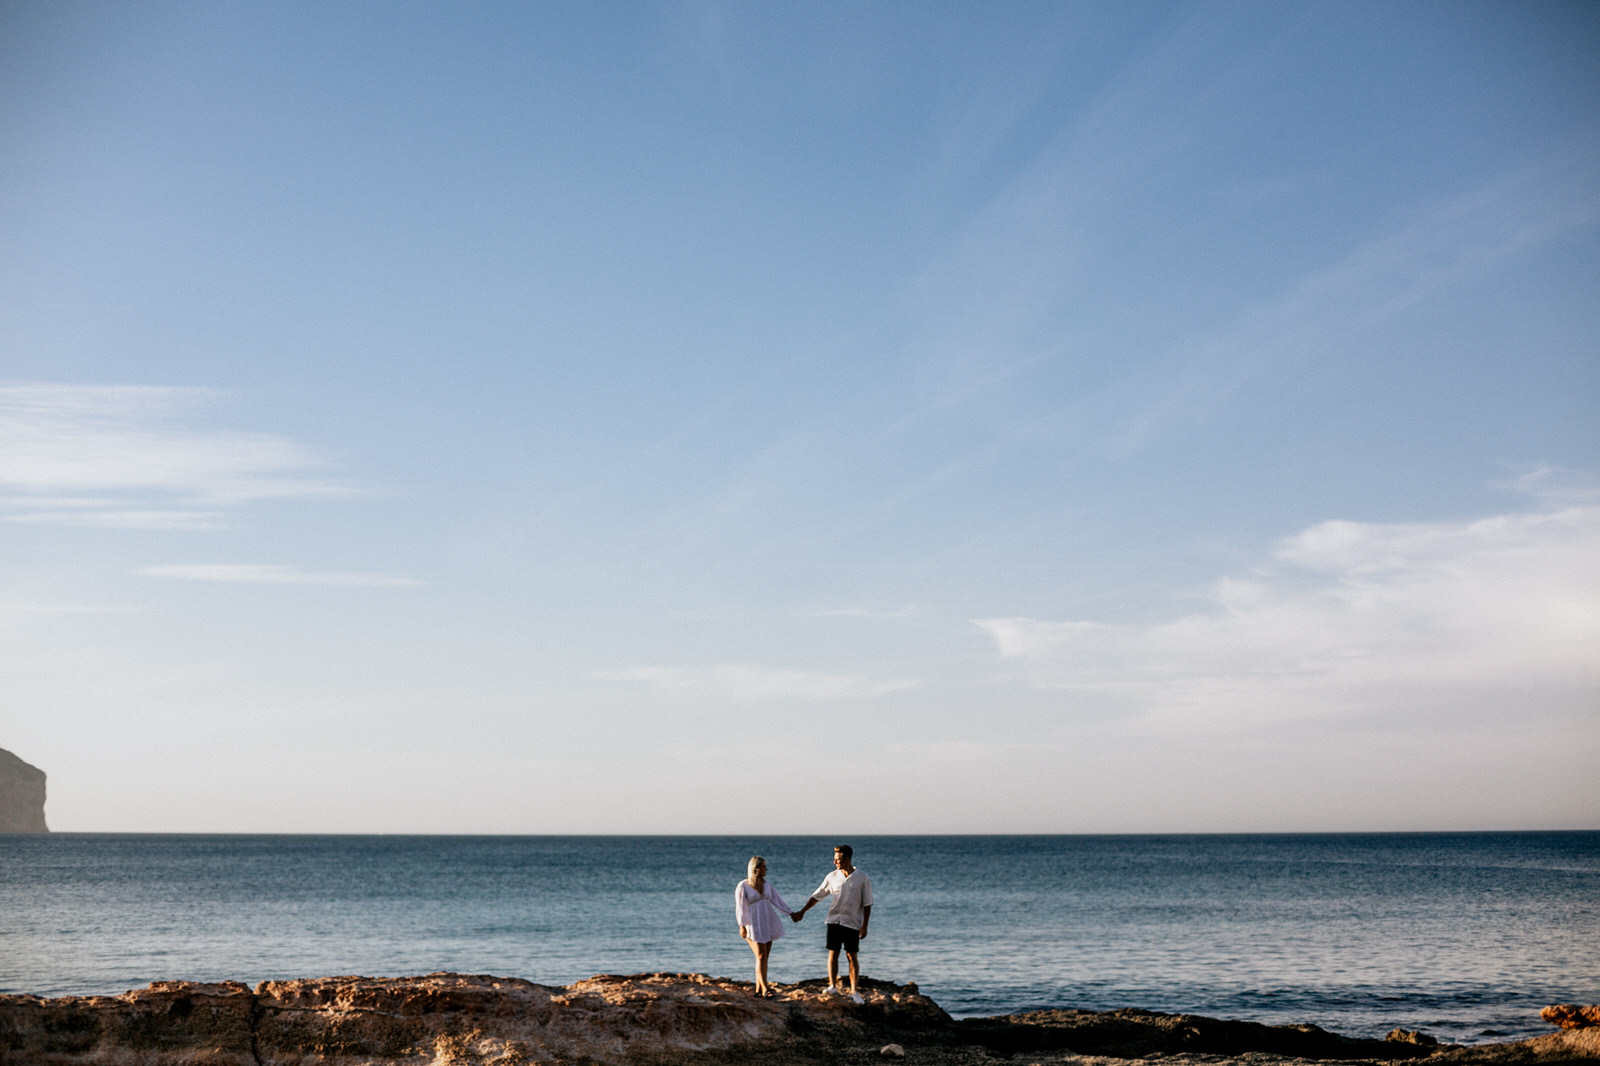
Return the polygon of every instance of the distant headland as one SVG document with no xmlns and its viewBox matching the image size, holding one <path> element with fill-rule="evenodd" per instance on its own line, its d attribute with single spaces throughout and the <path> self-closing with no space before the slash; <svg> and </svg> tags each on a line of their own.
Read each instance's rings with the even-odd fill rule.
<svg viewBox="0 0 1600 1066">
<path fill-rule="evenodd" d="M 0 833 L 48 833 L 44 812 L 46 796 L 46 774 L 8 751 L 0 748 Z"/>
</svg>

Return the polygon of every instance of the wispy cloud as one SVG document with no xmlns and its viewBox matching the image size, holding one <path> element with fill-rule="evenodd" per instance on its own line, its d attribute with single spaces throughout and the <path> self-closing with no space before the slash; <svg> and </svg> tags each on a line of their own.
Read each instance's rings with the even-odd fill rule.
<svg viewBox="0 0 1600 1066">
<path fill-rule="evenodd" d="M 320 476 L 323 464 L 310 450 L 280 435 L 204 428 L 195 423 L 202 410 L 216 402 L 220 394 L 207 389 L 120 385 L 21 384 L 0 387 L 0 492 L 0 506 L 12 511 L 7 521 L 101 527 L 174 530 L 213 529 L 226 524 L 224 509 L 255 499 L 347 495 L 352 491 Z"/>
<path fill-rule="evenodd" d="M 345 572 L 308 572 L 292 566 L 261 564 L 191 564 L 145 567 L 135 572 L 141 575 L 160 578 L 227 583 L 396 588 L 419 587 L 423 582 L 405 576 L 375 573 Z"/>
<path fill-rule="evenodd" d="M 962 766 L 991 762 L 1014 755 L 1019 746 L 962 740 L 940 740 L 936 741 L 908 741 L 889 743 L 884 749 L 887 754 L 905 762 L 921 765 Z"/>
<path fill-rule="evenodd" d="M 1254 574 L 1220 580 L 1212 595 L 1212 610 L 1149 626 L 1000 617 L 976 621 L 991 634 L 1001 658 L 1016 663 L 1033 685 L 1078 693 L 1084 700 L 1144 715 L 1167 726 L 1222 727 L 1318 716 L 1409 716 L 1443 713 L 1464 719 L 1590 712 L 1600 704 L 1600 507 L 1586 506 L 1545 513 L 1507 514 L 1464 523 L 1377 524 L 1329 520 L 1286 539 Z"/>
<path fill-rule="evenodd" d="M 1600 221 L 1600 203 L 1588 178 L 1599 161 L 1592 146 L 1583 144 L 1534 162 L 1519 172 L 1487 183 L 1463 195 L 1429 205 L 1404 224 L 1353 247 L 1340 261 L 1305 277 L 1279 300 L 1246 310 L 1220 331 L 1191 340 L 1126 384 L 1126 404 L 1135 412 L 1122 427 L 1121 444 L 1132 450 L 1163 434 L 1212 417 L 1248 382 L 1286 364 L 1317 361 L 1339 351 L 1366 332 L 1427 300 L 1534 248 L 1592 230 Z"/>
<path fill-rule="evenodd" d="M 739 702 L 775 700 L 796 700 L 824 702 L 868 699 L 917 686 L 918 681 L 906 679 L 879 681 L 841 675 L 769 668 L 739 664 L 722 664 L 706 667 L 644 667 L 602 672 L 595 676 L 605 680 L 643 683 L 668 692 L 701 694 Z"/>
<path fill-rule="evenodd" d="M 3 521 L 19 524 L 79 526 L 77 527 L 191 531 L 226 528 L 227 524 L 224 514 L 218 511 L 154 510 L 124 510 L 91 508 L 83 510 L 56 510 L 32 511 L 6 516 Z"/>
<path fill-rule="evenodd" d="M 896 609 L 848 608 L 823 609 L 812 612 L 812 617 L 827 618 L 852 618 L 876 620 L 905 619 L 915 617 L 919 612 L 916 605 L 910 604 Z"/>
<path fill-rule="evenodd" d="M 0 613 L 81 615 L 137 613 L 141 608 L 121 605 L 26 603 L 0 603 Z"/>
<path fill-rule="evenodd" d="M 1569 469 L 1557 469 L 1545 463 L 1518 470 L 1511 476 L 1493 483 L 1491 487 L 1507 491 L 1526 494 L 1539 502 L 1546 511 L 1600 503 L 1600 485 L 1591 473 Z"/>
</svg>

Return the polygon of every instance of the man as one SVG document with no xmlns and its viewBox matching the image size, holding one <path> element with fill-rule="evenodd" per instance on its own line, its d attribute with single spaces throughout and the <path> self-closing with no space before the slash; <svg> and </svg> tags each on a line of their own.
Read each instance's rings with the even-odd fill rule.
<svg viewBox="0 0 1600 1066">
<path fill-rule="evenodd" d="M 825 921 L 828 975 L 828 994 L 843 994 L 838 982 L 838 954 L 841 949 L 846 953 L 850 982 L 850 999 L 858 1004 L 863 1002 L 858 990 L 859 972 L 858 958 L 859 941 L 867 936 L 873 900 L 870 878 L 852 864 L 853 851 L 849 845 L 837 845 L 834 850 L 834 871 L 830 872 L 802 908 L 790 914 L 796 923 L 820 900 L 832 897 Z"/>
</svg>

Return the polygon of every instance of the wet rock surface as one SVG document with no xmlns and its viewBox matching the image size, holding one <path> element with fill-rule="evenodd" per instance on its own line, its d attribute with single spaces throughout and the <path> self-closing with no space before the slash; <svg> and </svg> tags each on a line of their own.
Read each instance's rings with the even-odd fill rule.
<svg viewBox="0 0 1600 1066">
<path fill-rule="evenodd" d="M 1275 1026 L 1129 1009 L 1105 1012 L 1061 1010 L 957 1021 L 913 987 L 868 980 L 859 1003 L 826 994 L 821 980 L 781 987 L 772 999 L 757 998 L 750 983 L 690 974 L 599 976 L 562 988 L 491 976 L 441 973 L 409 978 L 338 977 L 246 984 L 161 982 L 119 996 L 46 998 L 0 995 L 0 1064 L 7 1066 L 362 1066 L 369 1064 L 523 1066 L 715 1066 L 738 1063 L 804 1066 L 896 1060 L 933 1066 L 1061 1062 L 1098 1066 L 1141 1060 L 1174 1064 L 1419 1061 L 1434 1064 L 1593 1062 L 1600 1059 L 1600 1028 L 1572 1028 L 1518 1043 L 1457 1047 L 1417 1041 L 1351 1039 L 1310 1026 Z"/>
</svg>

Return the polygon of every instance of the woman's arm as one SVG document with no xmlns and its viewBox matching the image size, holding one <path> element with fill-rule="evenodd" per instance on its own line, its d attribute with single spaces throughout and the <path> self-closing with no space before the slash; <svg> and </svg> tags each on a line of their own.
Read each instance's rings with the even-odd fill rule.
<svg viewBox="0 0 1600 1066">
<path fill-rule="evenodd" d="M 741 938 L 745 936 L 745 930 L 750 924 L 750 905 L 746 895 L 744 882 L 740 882 L 736 889 L 736 918 L 740 931 Z"/>
<path fill-rule="evenodd" d="M 769 883 L 768 890 L 768 898 L 779 912 L 786 915 L 791 914 L 792 910 L 786 903 L 776 887 Z"/>
</svg>

